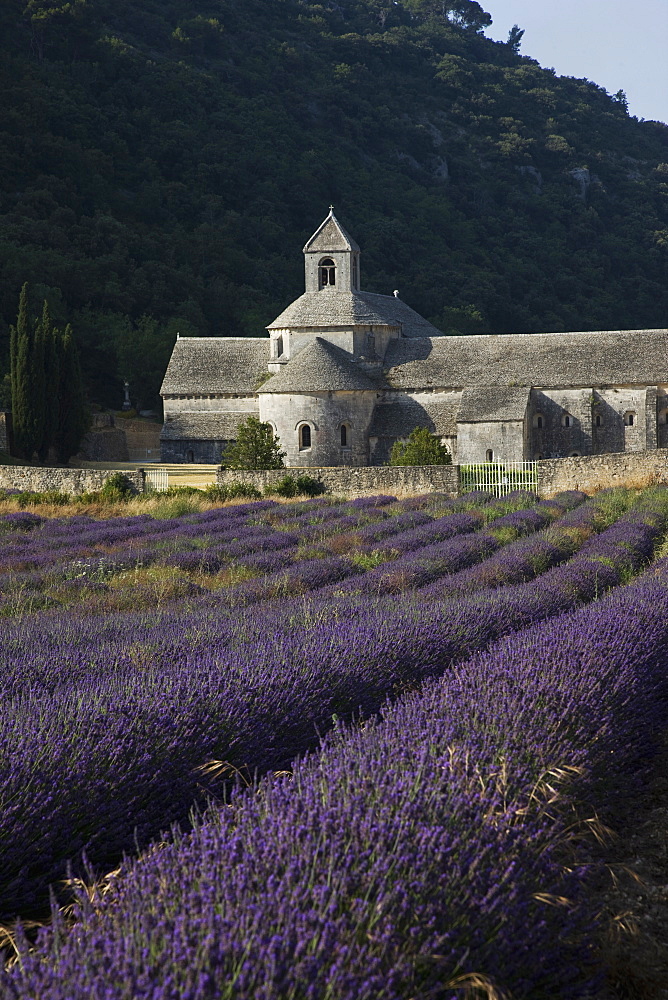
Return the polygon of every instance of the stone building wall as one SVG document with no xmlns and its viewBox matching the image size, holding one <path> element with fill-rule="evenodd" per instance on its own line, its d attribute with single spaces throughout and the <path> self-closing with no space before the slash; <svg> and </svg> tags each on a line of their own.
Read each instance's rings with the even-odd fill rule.
<svg viewBox="0 0 668 1000">
<path fill-rule="evenodd" d="M 287 474 L 294 476 L 305 474 L 322 481 L 328 493 L 339 494 L 352 498 L 366 495 L 385 494 L 402 497 L 438 491 L 454 497 L 459 493 L 459 471 L 457 466 L 417 466 L 413 467 L 331 467 L 319 468 L 309 467 L 267 471 L 246 472 L 234 470 L 219 470 L 217 480 L 219 484 L 242 482 L 252 484 L 262 491 L 267 485 L 275 483 Z"/>
<path fill-rule="evenodd" d="M 262 394 L 260 398 L 260 419 L 271 423 L 280 440 L 282 450 L 286 452 L 285 464 L 290 468 L 306 466 L 318 467 L 341 466 L 366 466 L 369 460 L 368 431 L 377 395 L 374 391 L 339 391 L 304 394 Z M 300 428 L 305 422 L 311 427 L 311 448 L 300 449 Z M 341 446 L 341 424 L 346 424 L 346 448 Z"/>
<path fill-rule="evenodd" d="M 167 464 L 189 464 L 216 465 L 220 463 L 222 454 L 230 440 L 220 438 L 211 440 L 162 440 L 160 446 L 160 461 Z"/>
<path fill-rule="evenodd" d="M 668 445 L 668 434 L 664 434 L 665 442 L 657 439 L 657 387 L 621 386 L 616 388 L 592 389 L 533 390 L 531 396 L 530 419 L 530 441 L 528 456 L 531 460 L 557 458 L 623 452 L 636 452 L 657 447 L 657 443 Z M 568 426 L 565 421 L 566 416 L 570 417 Z"/>
<path fill-rule="evenodd" d="M 472 464 L 488 462 L 488 452 L 492 451 L 492 461 L 497 462 L 523 461 L 525 451 L 525 426 L 523 421 L 502 421 L 459 423 L 457 427 L 456 448 L 457 458 L 460 464 Z"/>
<path fill-rule="evenodd" d="M 527 456 L 529 460 L 570 456 L 575 452 L 581 455 L 592 454 L 592 389 L 578 389 L 548 390 L 532 390 L 530 410 L 530 443 Z"/>
<path fill-rule="evenodd" d="M 241 393 L 237 395 L 189 397 L 185 398 L 170 397 L 166 400 L 165 413 L 170 415 L 210 413 L 215 414 L 236 414 L 241 413 L 246 416 L 251 415 L 257 416 L 259 411 L 259 403 L 257 395 Z"/>
</svg>

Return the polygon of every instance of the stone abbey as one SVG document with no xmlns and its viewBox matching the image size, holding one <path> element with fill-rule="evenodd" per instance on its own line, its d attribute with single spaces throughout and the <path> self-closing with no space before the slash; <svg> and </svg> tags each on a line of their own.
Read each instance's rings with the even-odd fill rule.
<svg viewBox="0 0 668 1000">
<path fill-rule="evenodd" d="M 361 466 L 386 464 L 394 441 L 405 439 L 415 427 L 426 427 L 446 442 L 455 463 L 504 462 L 668 448 L 668 330 L 457 336 L 445 336 L 397 297 L 361 291 L 360 249 L 331 211 L 305 246 L 305 292 L 268 326 L 269 338 L 178 338 L 162 386 L 165 420 L 161 438 L 162 461 L 218 463 L 224 446 L 236 437 L 237 425 L 251 414 L 271 424 L 280 439 L 288 467 Z"/>
</svg>

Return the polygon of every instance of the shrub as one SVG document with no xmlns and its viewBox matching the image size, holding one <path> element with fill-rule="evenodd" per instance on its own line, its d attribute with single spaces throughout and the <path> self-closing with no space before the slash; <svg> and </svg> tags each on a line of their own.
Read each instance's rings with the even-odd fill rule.
<svg viewBox="0 0 668 1000">
<path fill-rule="evenodd" d="M 167 490 L 162 491 L 162 495 L 167 497 L 184 496 L 192 496 L 201 495 L 205 492 L 197 487 L 190 485 L 183 485 L 179 486 L 170 486 Z"/>
<path fill-rule="evenodd" d="M 452 459 L 448 450 L 437 435 L 431 434 L 427 428 L 417 427 L 411 433 L 407 441 L 397 441 L 393 446 L 389 462 L 389 466 L 447 465 L 451 464 Z"/>
<path fill-rule="evenodd" d="M 212 501 L 223 502 L 227 500 L 240 498 L 249 499 L 259 499 L 262 494 L 255 486 L 241 482 L 235 482 L 227 484 L 213 484 L 206 487 L 204 492 L 205 498 Z"/>
<path fill-rule="evenodd" d="M 287 498 L 291 498 L 299 495 L 316 496 L 325 492 L 325 487 L 320 481 L 307 475 L 300 475 L 296 477 L 288 474 L 284 476 L 276 483 L 265 487 L 265 495 L 276 495 Z"/>
<path fill-rule="evenodd" d="M 104 501 L 125 501 L 130 499 L 135 496 L 136 490 L 127 476 L 121 472 L 116 472 L 106 479 L 99 493 L 99 498 Z"/>
</svg>

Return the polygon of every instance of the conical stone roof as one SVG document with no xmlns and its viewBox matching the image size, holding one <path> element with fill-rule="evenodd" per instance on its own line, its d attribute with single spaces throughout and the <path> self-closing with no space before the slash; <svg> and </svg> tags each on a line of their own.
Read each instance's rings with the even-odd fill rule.
<svg viewBox="0 0 668 1000">
<path fill-rule="evenodd" d="M 401 331 L 403 337 L 420 338 L 444 336 L 441 332 L 397 297 L 365 292 L 350 292 L 333 289 L 304 293 L 292 303 L 268 326 L 267 330 L 282 329 L 309 329 L 320 327 L 383 326 L 395 327 Z"/>
<path fill-rule="evenodd" d="M 324 391 L 374 391 L 378 388 L 371 379 L 351 358 L 347 352 L 317 336 L 313 341 L 288 362 L 280 372 L 275 375 L 260 388 L 259 393 L 304 393 Z"/>
<path fill-rule="evenodd" d="M 304 247 L 304 253 L 346 251 L 359 252 L 360 248 L 335 217 L 331 207 L 329 214 Z"/>
</svg>

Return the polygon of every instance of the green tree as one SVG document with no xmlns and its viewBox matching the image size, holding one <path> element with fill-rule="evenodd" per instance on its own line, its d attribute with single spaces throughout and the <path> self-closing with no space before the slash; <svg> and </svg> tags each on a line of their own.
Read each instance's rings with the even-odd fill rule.
<svg viewBox="0 0 668 1000">
<path fill-rule="evenodd" d="M 268 423 L 260 421 L 257 417 L 250 416 L 239 425 L 236 440 L 227 446 L 222 456 L 222 464 L 227 468 L 244 470 L 275 469 L 283 468 L 285 453 L 280 450 L 280 441 L 274 434 L 272 426 Z"/>
<path fill-rule="evenodd" d="M 514 24 L 510 30 L 508 35 L 507 44 L 517 55 L 520 51 L 521 41 L 525 31 L 524 29 L 520 29 L 518 25 Z"/>
<path fill-rule="evenodd" d="M 82 439 L 90 425 L 90 416 L 86 406 L 77 349 L 70 324 L 56 340 L 58 364 L 57 422 L 53 443 L 55 445 L 58 463 L 67 464 L 69 460 L 79 449 Z"/>
<path fill-rule="evenodd" d="M 20 456 L 30 460 L 41 447 L 44 433 L 44 394 L 45 382 L 43 341 L 41 331 L 44 319 L 50 324 L 47 305 L 39 323 L 32 322 L 29 313 L 29 283 L 24 283 L 21 292 L 16 326 L 12 327 L 10 333 L 10 367 L 12 387 L 12 417 L 15 449 Z"/>
<path fill-rule="evenodd" d="M 52 447 L 56 449 L 58 462 L 66 463 L 77 450 L 89 424 L 77 352 L 70 325 L 62 332 L 53 326 L 48 302 L 44 300 L 41 317 L 37 322 L 31 322 L 29 312 L 29 286 L 26 282 L 22 288 L 16 325 L 10 330 L 10 374 L 14 445 L 16 453 L 30 461 L 36 452 L 41 462 L 46 462 Z"/>
<path fill-rule="evenodd" d="M 407 441 L 397 441 L 393 446 L 389 462 L 390 466 L 446 465 L 451 464 L 451 456 L 446 446 L 442 444 L 440 437 L 430 433 L 426 427 L 416 427 L 411 433 Z"/>
<path fill-rule="evenodd" d="M 34 365 L 33 402 L 33 407 L 38 405 L 37 394 L 40 398 L 39 407 L 41 411 L 41 439 L 36 449 L 41 462 L 46 463 L 50 448 L 54 442 L 57 424 L 59 381 L 59 363 L 57 341 L 61 335 L 59 330 L 52 323 L 48 302 L 44 300 L 42 315 L 35 332 L 36 348 Z"/>
<path fill-rule="evenodd" d="M 24 426 L 29 405 L 28 381 L 26 368 L 29 348 L 29 329 L 28 300 L 29 286 L 26 281 L 21 288 L 17 321 L 10 329 L 10 371 L 14 449 L 22 457 L 24 448 Z"/>
<path fill-rule="evenodd" d="M 493 22 L 490 14 L 486 12 L 476 0 L 404 0 L 406 6 L 419 20 L 434 17 L 443 18 L 461 27 L 478 32 Z"/>
<path fill-rule="evenodd" d="M 93 5 L 84 0 L 68 0 L 64 3 L 59 0 L 27 0 L 22 14 L 31 28 L 31 46 L 40 63 L 44 60 L 48 47 L 54 45 L 62 49 L 62 54 L 74 60 L 79 57 L 85 45 L 93 39 L 96 20 Z"/>
</svg>

